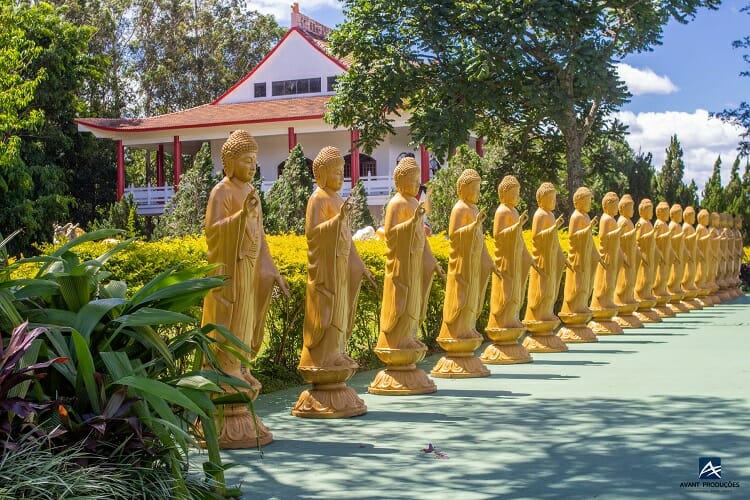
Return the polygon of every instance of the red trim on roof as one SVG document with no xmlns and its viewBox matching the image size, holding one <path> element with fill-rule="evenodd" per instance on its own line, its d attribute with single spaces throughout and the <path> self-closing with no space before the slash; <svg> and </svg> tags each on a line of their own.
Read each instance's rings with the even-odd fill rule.
<svg viewBox="0 0 750 500">
<path fill-rule="evenodd" d="M 221 101 L 252 76 L 275 52 L 294 31 L 300 34 L 305 41 L 345 71 L 348 69 L 342 62 L 328 54 L 320 47 L 307 35 L 300 29 L 292 26 L 282 38 L 264 58 L 260 61 L 258 65 L 220 96 L 210 104 L 221 104 Z"/>
<path fill-rule="evenodd" d="M 239 120 L 201 124 L 168 126 L 156 127 L 144 127 L 134 128 L 110 127 L 88 122 L 84 119 L 75 119 L 76 123 L 84 125 L 88 127 L 106 131 L 135 133 L 142 132 L 183 129 L 204 128 L 211 128 L 221 126 L 243 124 L 266 123 L 289 121 L 296 121 L 312 119 L 321 119 L 325 116 L 322 114 L 318 115 L 314 115 L 294 117 L 282 117 L 251 120 Z"/>
</svg>

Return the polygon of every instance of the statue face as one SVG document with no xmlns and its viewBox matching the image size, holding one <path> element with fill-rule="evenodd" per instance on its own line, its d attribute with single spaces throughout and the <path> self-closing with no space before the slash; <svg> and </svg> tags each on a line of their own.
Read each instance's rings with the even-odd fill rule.
<svg viewBox="0 0 750 500">
<path fill-rule="evenodd" d="M 651 205 L 646 205 L 639 208 L 639 215 L 645 220 L 650 221 L 653 217 L 653 206 Z"/>
<path fill-rule="evenodd" d="M 551 191 L 542 196 L 539 204 L 540 208 L 550 211 L 554 210 L 556 206 L 556 195 L 557 195 L 556 191 Z"/>
<path fill-rule="evenodd" d="M 326 187 L 338 192 L 342 187 L 344 178 L 343 173 L 343 161 L 333 166 L 328 167 L 326 174 Z"/>
<path fill-rule="evenodd" d="M 674 209 L 670 211 L 670 216 L 671 220 L 677 223 L 681 223 L 683 218 L 683 211 L 680 209 Z"/>
<path fill-rule="evenodd" d="M 705 212 L 699 212 L 699 213 L 697 218 L 700 225 L 707 226 L 709 223 L 709 214 Z"/>
<path fill-rule="evenodd" d="M 620 209 L 619 210 L 620 214 L 629 219 L 633 217 L 634 211 L 634 207 L 633 203 L 629 202 L 627 202 L 622 204 Z"/>
<path fill-rule="evenodd" d="M 467 204 L 476 204 L 479 199 L 480 193 L 480 189 L 481 181 L 474 181 L 466 185 L 462 189 L 461 197 Z"/>
<path fill-rule="evenodd" d="M 662 208 L 657 207 L 656 211 L 656 215 L 658 219 L 665 222 L 668 221 L 669 217 L 669 208 L 667 207 L 660 207 Z"/>
<path fill-rule="evenodd" d="M 580 199 L 574 201 L 575 208 L 579 211 L 583 213 L 588 213 L 591 209 L 592 200 L 592 196 L 588 195 L 589 196 L 585 196 L 578 198 Z"/>
<path fill-rule="evenodd" d="M 507 190 L 503 195 L 500 200 L 504 204 L 513 207 L 517 206 L 520 200 L 520 186 L 514 186 Z"/>
<path fill-rule="evenodd" d="M 236 157 L 228 160 L 229 165 L 228 166 L 231 173 L 230 177 L 238 180 L 242 182 L 250 182 L 254 178 L 256 170 L 256 153 L 250 152 L 245 152 Z"/>
<path fill-rule="evenodd" d="M 683 212 L 684 223 L 685 222 L 691 225 L 694 224 L 695 220 L 695 212 L 691 212 L 687 211 L 689 212 Z"/>
<path fill-rule="evenodd" d="M 411 169 L 399 183 L 398 190 L 404 197 L 414 197 L 418 196 L 421 179 L 421 172 L 416 169 Z"/>
</svg>

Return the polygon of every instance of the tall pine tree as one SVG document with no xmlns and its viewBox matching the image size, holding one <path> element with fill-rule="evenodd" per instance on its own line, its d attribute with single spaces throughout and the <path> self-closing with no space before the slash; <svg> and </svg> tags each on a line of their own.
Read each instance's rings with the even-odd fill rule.
<svg viewBox="0 0 750 500">
<path fill-rule="evenodd" d="M 707 181 L 704 187 L 703 192 L 702 207 L 712 212 L 720 212 L 724 210 L 724 206 L 723 189 L 721 181 L 721 157 L 719 156 L 714 163 L 712 175 Z"/>
<path fill-rule="evenodd" d="M 266 231 L 273 234 L 292 233 L 300 235 L 304 234 L 306 209 L 308 200 L 313 190 L 313 180 L 308 163 L 303 151 L 302 146 L 298 144 L 292 150 L 286 162 L 282 173 L 267 194 L 268 213 L 264 216 Z"/>
<path fill-rule="evenodd" d="M 368 200 L 363 181 L 360 178 L 352 190 L 348 200 L 352 204 L 352 209 L 349 215 L 349 225 L 352 233 L 367 226 L 376 226 L 373 217 L 368 207 Z"/>
</svg>

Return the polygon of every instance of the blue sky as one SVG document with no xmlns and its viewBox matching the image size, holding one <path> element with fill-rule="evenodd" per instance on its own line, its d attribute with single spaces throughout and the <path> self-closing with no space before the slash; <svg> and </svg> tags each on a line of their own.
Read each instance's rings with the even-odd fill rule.
<svg viewBox="0 0 750 500">
<path fill-rule="evenodd" d="M 735 154 L 740 129 L 709 117 L 709 113 L 736 106 L 742 101 L 750 100 L 750 78 L 739 77 L 739 72 L 750 69 L 742 59 L 742 51 L 731 47 L 733 41 L 750 34 L 750 14 L 739 12 L 750 0 L 725 0 L 717 11 L 701 10 L 693 21 L 685 25 L 672 21 L 665 27 L 662 45 L 656 46 L 653 51 L 627 57 L 620 68 L 620 74 L 633 94 L 632 101 L 624 106 L 617 117 L 630 127 L 629 142 L 634 149 L 653 153 L 653 163 L 658 170 L 663 163 L 664 152 L 672 135 L 676 133 L 682 144 L 686 166 L 685 181 L 695 179 L 701 189 L 709 176 L 718 155 L 722 156 L 722 176 L 726 184 Z M 300 5 L 301 12 L 331 27 L 343 21 L 341 3 L 337 0 L 301 0 Z M 289 26 L 290 4 L 269 0 L 251 2 L 251 7 L 274 15 L 279 23 L 285 26 Z"/>
</svg>

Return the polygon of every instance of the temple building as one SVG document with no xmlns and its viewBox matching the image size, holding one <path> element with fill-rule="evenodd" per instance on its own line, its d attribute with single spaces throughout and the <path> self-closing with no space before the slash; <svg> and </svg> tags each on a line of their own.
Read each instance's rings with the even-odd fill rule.
<svg viewBox="0 0 750 500">
<path fill-rule="evenodd" d="M 323 120 L 327 103 L 333 94 L 337 77 L 348 70 L 347 60 L 332 57 L 325 39 L 331 29 L 300 13 L 297 2 L 292 7 L 291 28 L 258 65 L 213 102 L 182 111 L 156 116 L 134 119 L 80 118 L 76 120 L 80 132 L 92 132 L 96 137 L 117 141 L 117 200 L 130 191 L 134 195 L 140 215 L 156 215 L 162 213 L 164 205 L 179 185 L 184 155 L 195 155 L 204 142 L 209 142 L 216 173 L 221 171 L 220 148 L 232 130 L 247 129 L 257 140 L 259 146 L 258 163 L 265 191 L 279 177 L 290 150 L 299 143 L 308 158 L 313 158 L 322 147 L 330 145 L 337 147 L 345 154 L 345 185 L 341 194 L 345 197 L 358 179 L 363 179 L 370 206 L 374 210 L 385 203 L 392 185 L 391 176 L 399 158 L 405 154 L 413 154 L 421 164 L 423 181 L 428 180 L 441 164 L 424 148 L 411 146 L 407 127 L 408 112 L 394 118 L 395 135 L 388 136 L 369 156 L 357 150 L 358 132 L 354 130 L 335 129 Z M 135 148 L 149 151 L 147 158 L 155 157 L 155 186 L 125 186 L 125 148 Z M 173 156 L 174 178 L 170 186 L 164 175 L 164 154 Z M 481 155 L 482 139 L 472 139 L 472 144 Z"/>
</svg>

